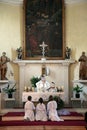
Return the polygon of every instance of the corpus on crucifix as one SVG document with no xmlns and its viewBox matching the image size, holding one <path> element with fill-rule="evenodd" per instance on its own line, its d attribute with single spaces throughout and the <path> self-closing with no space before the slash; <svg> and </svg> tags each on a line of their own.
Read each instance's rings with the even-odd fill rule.
<svg viewBox="0 0 87 130">
<path fill-rule="evenodd" d="M 44 42 L 43 40 L 42 44 L 38 45 L 41 47 L 42 47 L 42 58 L 43 56 L 42 60 L 46 60 L 45 57 L 45 49 L 48 45 L 44 43 Z"/>
</svg>

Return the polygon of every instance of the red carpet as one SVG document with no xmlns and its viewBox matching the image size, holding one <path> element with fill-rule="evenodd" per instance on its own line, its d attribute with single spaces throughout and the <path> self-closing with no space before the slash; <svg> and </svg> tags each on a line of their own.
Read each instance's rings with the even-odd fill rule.
<svg viewBox="0 0 87 130">
<path fill-rule="evenodd" d="M 12 116 L 24 116 L 24 112 L 9 112 L 3 116 L 9 116 L 7 117 Z M 71 113 L 67 116 L 84 116 L 80 113 L 74 112 L 69 112 Z M 66 116 L 68 115 L 64 115 L 62 116 Z"/>
<path fill-rule="evenodd" d="M 72 119 L 72 115 L 75 119 L 77 115 L 78 119 L 74 120 L 73 119 L 71 120 L 68 119 L 63 121 L 58 122 L 54 121 L 56 122 L 52 121 L 48 121 L 44 122 L 40 121 L 32 121 L 32 122 L 21 120 L 13 120 L 15 119 L 8 121 L 9 120 L 5 121 L 7 120 L 1 121 L 0 122 L 0 126 L 29 126 L 29 125 L 31 126 L 38 125 L 36 126 L 41 125 L 47 125 L 51 126 L 49 125 L 56 126 L 63 126 L 61 125 L 66 126 L 86 126 L 87 124 L 84 120 L 83 118 L 83 120 L 79 120 L 79 118 L 83 117 L 82 114 L 75 112 L 71 112 L 70 115 L 67 116 L 70 116 Z M 24 116 L 24 112 L 9 112 L 2 117 L 13 117 L 14 118 L 15 117 L 16 119 L 16 115 L 18 117 L 23 117 Z"/>
<path fill-rule="evenodd" d="M 24 119 L 24 112 L 9 112 L 2 117 L 2 121 L 23 121 Z M 74 112 L 70 112 L 66 115 L 65 116 L 63 112 L 63 115 L 59 115 L 60 117 L 61 118 L 65 120 L 63 121 L 67 120 L 69 121 L 72 120 L 72 121 L 75 120 L 73 121 L 78 120 L 82 120 L 80 121 L 84 120 L 84 116 L 80 113 Z"/>
<path fill-rule="evenodd" d="M 7 117 L 12 116 L 24 116 L 24 112 L 9 112 L 4 115 L 5 116 Z"/>
<path fill-rule="evenodd" d="M 35 126 L 36 124 L 36 126 L 40 125 L 38 126 L 43 125 L 56 126 L 86 126 L 87 124 L 85 121 L 77 121 L 79 120 L 75 121 L 70 121 L 66 120 L 68 121 L 62 121 L 58 122 L 54 121 L 56 122 L 52 121 L 48 121 L 44 122 L 40 121 L 31 121 L 33 122 L 25 121 L 0 121 L 0 126 Z"/>
</svg>

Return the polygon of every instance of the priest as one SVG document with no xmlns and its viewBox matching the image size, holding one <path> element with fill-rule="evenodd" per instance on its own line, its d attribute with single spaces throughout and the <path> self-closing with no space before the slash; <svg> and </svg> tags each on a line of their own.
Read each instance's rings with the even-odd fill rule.
<svg viewBox="0 0 87 130">
<path fill-rule="evenodd" d="M 48 92 L 50 88 L 50 84 L 47 80 L 46 82 L 45 76 L 41 76 L 41 80 L 40 81 L 36 83 L 37 88 L 37 92 Z"/>
</svg>

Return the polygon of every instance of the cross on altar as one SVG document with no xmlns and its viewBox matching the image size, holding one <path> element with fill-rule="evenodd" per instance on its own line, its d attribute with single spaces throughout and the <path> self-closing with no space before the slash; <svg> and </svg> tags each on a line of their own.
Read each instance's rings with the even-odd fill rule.
<svg viewBox="0 0 87 130">
<path fill-rule="evenodd" d="M 45 49 L 48 45 L 43 42 L 41 42 L 43 43 L 38 46 L 42 47 L 42 55 L 44 59 L 45 56 Z"/>
</svg>

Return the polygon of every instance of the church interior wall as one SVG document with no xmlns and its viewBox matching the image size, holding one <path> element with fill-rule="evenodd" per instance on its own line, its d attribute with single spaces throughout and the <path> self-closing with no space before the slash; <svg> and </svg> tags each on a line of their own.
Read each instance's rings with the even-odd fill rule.
<svg viewBox="0 0 87 130">
<path fill-rule="evenodd" d="M 86 57 L 87 55 L 87 48 L 86 44 L 87 40 L 86 34 L 87 36 L 87 21 L 86 23 L 87 18 L 86 14 L 87 10 L 87 3 L 82 2 L 80 3 L 74 4 L 70 4 L 65 6 L 65 24 L 66 22 L 65 27 L 65 37 L 67 46 L 68 46 L 73 49 L 72 50 L 71 58 L 73 58 L 77 61 L 78 61 L 78 60 L 81 55 L 82 51 L 85 51 L 86 53 Z M 77 67 L 79 63 L 77 62 L 76 63 L 71 66 L 70 69 L 70 87 L 71 85 L 70 90 L 70 96 L 72 96 L 72 82 L 71 82 L 74 78 L 75 76 L 73 72 L 74 72 L 76 67 Z"/>
<path fill-rule="evenodd" d="M 21 46 L 23 45 L 23 10 L 23 6 L 21 5 L 17 5 L 0 3 L 0 34 L 1 38 L 0 39 L 1 46 L 0 47 L 0 56 L 4 50 L 5 51 L 7 55 L 11 60 L 12 61 L 16 59 L 16 49 Z M 82 3 L 71 4 L 65 5 L 65 44 L 70 47 L 72 51 L 71 55 L 71 59 L 74 59 L 78 61 L 79 58 L 83 50 L 84 51 L 85 51 L 87 56 L 87 3 L 80 2 Z M 70 69 L 70 90 L 70 95 L 72 95 L 72 86 L 71 82 L 74 78 L 74 73 L 73 73 L 75 68 L 78 63 L 77 61 L 76 63 L 71 66 Z M 15 64 L 11 62 L 14 72 L 14 77 L 18 84 L 19 82 L 19 67 Z M 51 69 L 51 73 L 52 71 L 54 72 L 50 75 L 52 76 L 47 79 L 52 81 L 52 77 L 53 77 L 57 76 L 54 71 L 54 70 L 53 66 Z M 37 71 L 38 65 L 35 65 L 35 70 L 30 70 L 32 75 L 37 74 Z M 55 70 L 57 70 L 57 66 L 55 66 Z M 59 81 L 55 80 L 56 83 L 59 83 L 57 82 Z M 39 69 L 39 74 L 41 73 Z M 25 83 L 28 84 L 28 82 Z M 29 77 L 30 79 L 30 76 Z"/>
</svg>

